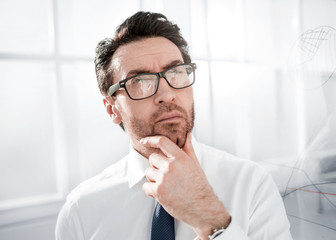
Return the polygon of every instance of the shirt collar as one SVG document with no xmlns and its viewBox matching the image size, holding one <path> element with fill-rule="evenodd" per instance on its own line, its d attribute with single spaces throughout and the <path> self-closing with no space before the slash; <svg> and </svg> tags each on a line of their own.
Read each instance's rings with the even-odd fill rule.
<svg viewBox="0 0 336 240">
<path fill-rule="evenodd" d="M 131 188 L 139 182 L 144 178 L 146 169 L 149 167 L 149 163 L 147 159 L 136 151 L 132 146 L 130 143 L 129 150 L 129 155 L 127 173 L 129 184 L 129 188 Z M 199 162 L 202 163 L 202 157 L 200 151 L 199 144 L 196 140 L 194 136 L 192 134 L 192 144 L 196 155 Z"/>
<path fill-rule="evenodd" d="M 129 188 L 131 188 L 139 182 L 140 182 L 145 175 L 145 170 L 149 167 L 149 163 L 147 159 L 136 151 L 132 146 L 130 143 L 129 152 L 128 166 L 127 173 L 129 181 Z"/>
</svg>

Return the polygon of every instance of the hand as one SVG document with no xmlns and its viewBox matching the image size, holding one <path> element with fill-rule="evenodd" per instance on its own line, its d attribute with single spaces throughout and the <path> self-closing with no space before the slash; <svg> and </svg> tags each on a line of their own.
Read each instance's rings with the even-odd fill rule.
<svg viewBox="0 0 336 240">
<path fill-rule="evenodd" d="M 161 150 L 160 154 L 155 152 L 149 156 L 150 167 L 146 171 L 145 175 L 148 181 L 143 186 L 143 191 L 149 196 L 156 198 L 169 214 L 191 226 L 201 239 L 208 239 L 207 236 L 211 234 L 214 229 L 223 227 L 227 227 L 230 222 L 230 217 L 225 208 L 214 193 L 196 157 L 191 141 L 191 134 L 188 133 L 187 139 L 183 148 L 181 149 L 165 136 L 157 136 L 144 138 L 140 142 L 146 147 L 156 148 Z"/>
</svg>

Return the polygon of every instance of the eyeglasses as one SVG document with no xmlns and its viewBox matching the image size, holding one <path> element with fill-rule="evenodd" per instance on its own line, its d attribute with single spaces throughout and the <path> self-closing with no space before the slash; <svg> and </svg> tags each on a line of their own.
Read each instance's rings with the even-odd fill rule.
<svg viewBox="0 0 336 240">
<path fill-rule="evenodd" d="M 134 100 L 140 100 L 148 98 L 152 96 L 157 92 L 159 85 L 159 79 L 163 77 L 167 82 L 169 86 L 175 89 L 181 89 L 186 88 L 190 86 L 194 83 L 195 79 L 195 75 L 196 63 L 187 63 L 185 64 L 180 64 L 172 67 L 161 72 L 155 73 L 143 73 L 136 75 L 130 77 L 120 81 L 114 85 L 110 86 L 107 92 L 109 97 L 117 92 L 120 88 L 124 88 L 129 97 Z"/>
</svg>

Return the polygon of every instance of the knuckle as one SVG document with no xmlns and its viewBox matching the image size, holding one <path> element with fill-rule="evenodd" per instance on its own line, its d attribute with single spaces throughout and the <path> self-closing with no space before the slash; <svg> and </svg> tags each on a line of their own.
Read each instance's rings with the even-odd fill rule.
<svg viewBox="0 0 336 240">
<path fill-rule="evenodd" d="M 153 195 L 156 199 L 158 195 L 157 187 L 158 189 L 157 184 L 156 184 L 152 186 L 152 197 Z"/>
<path fill-rule="evenodd" d="M 153 159 L 154 157 L 152 153 L 148 158 L 150 164 L 152 165 L 154 160 Z"/>
<path fill-rule="evenodd" d="M 158 179 L 157 183 L 160 185 L 161 188 L 162 186 L 166 180 L 167 178 L 167 174 L 163 173 L 160 173 Z"/>
<path fill-rule="evenodd" d="M 142 189 L 146 194 L 148 191 L 148 183 L 147 182 L 142 185 Z"/>
<path fill-rule="evenodd" d="M 156 168 L 158 163 L 158 160 L 157 155 L 152 154 L 149 158 L 148 157 L 149 163 L 151 168 Z"/>
<path fill-rule="evenodd" d="M 159 136 L 157 140 L 157 144 L 160 145 L 162 145 L 164 142 L 164 137 L 160 136 Z"/>
<path fill-rule="evenodd" d="M 173 165 L 169 162 L 165 162 L 165 172 L 170 172 L 172 168 L 172 166 L 170 165 Z"/>
<path fill-rule="evenodd" d="M 151 161 L 155 158 L 155 153 L 151 153 L 153 154 L 150 154 L 148 159 Z"/>
<path fill-rule="evenodd" d="M 145 176 L 149 176 L 150 174 L 151 169 L 149 168 L 148 167 L 145 171 Z"/>
<path fill-rule="evenodd" d="M 165 196 L 165 189 L 162 183 L 161 184 L 157 184 L 156 187 L 155 191 L 156 195 L 157 198 L 160 199 L 163 197 L 161 196 Z"/>
<path fill-rule="evenodd" d="M 165 164 L 165 168 L 166 172 L 170 172 L 170 173 L 175 171 L 175 166 L 174 161 L 167 161 Z"/>
<path fill-rule="evenodd" d="M 169 163 L 166 161 L 165 161 L 161 163 L 160 169 L 163 173 L 167 172 L 168 166 Z"/>
<path fill-rule="evenodd" d="M 163 174 L 160 172 L 156 172 L 157 180 L 158 183 L 162 183 L 164 178 L 164 174 Z"/>
</svg>

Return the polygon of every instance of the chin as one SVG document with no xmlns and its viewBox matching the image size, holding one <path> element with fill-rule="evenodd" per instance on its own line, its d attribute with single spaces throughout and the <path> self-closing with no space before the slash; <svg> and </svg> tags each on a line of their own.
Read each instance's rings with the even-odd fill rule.
<svg viewBox="0 0 336 240">
<path fill-rule="evenodd" d="M 160 134 L 160 132 L 158 135 L 166 136 L 168 138 L 178 146 L 181 148 L 185 145 L 186 140 L 187 132 L 181 133 L 183 132 L 171 132 L 167 133 L 164 133 Z"/>
<path fill-rule="evenodd" d="M 181 148 L 183 148 L 185 144 L 186 140 L 186 136 L 185 136 L 181 138 L 178 138 L 176 144 L 177 145 Z"/>
<path fill-rule="evenodd" d="M 179 124 L 169 124 L 158 127 L 157 126 L 154 130 L 154 135 L 158 135 L 165 136 L 168 138 L 178 146 L 181 148 L 185 145 L 187 134 L 189 130 L 186 123 L 185 125 Z"/>
</svg>

